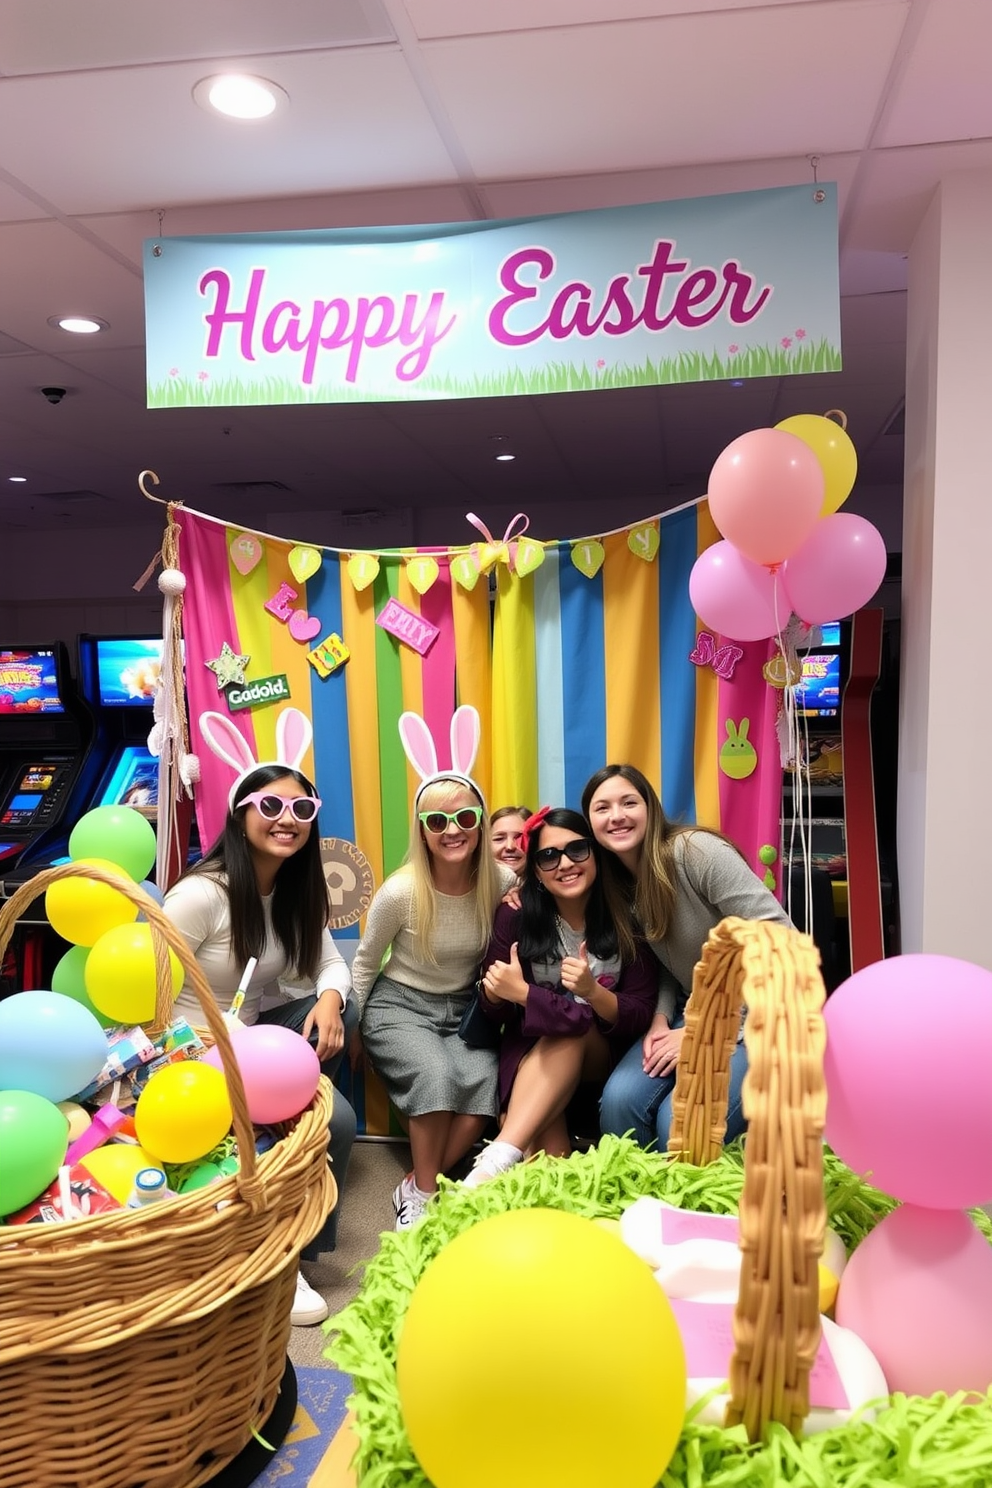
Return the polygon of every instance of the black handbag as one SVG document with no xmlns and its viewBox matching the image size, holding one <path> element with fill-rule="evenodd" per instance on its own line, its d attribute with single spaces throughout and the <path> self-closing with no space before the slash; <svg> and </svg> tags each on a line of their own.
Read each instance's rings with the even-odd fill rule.
<svg viewBox="0 0 992 1488">
<path fill-rule="evenodd" d="M 483 995 L 478 985 L 467 1003 L 459 1024 L 458 1035 L 470 1048 L 477 1049 L 497 1050 L 500 1044 L 502 1032 L 501 1024 L 489 1018 L 480 1005 L 480 1000 Z"/>
</svg>

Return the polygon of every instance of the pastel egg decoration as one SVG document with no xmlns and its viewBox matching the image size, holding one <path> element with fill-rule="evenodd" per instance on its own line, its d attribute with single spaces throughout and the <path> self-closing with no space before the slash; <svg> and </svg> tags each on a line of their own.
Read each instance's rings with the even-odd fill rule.
<svg viewBox="0 0 992 1488">
<path fill-rule="evenodd" d="M 119 865 L 135 883 L 143 880 L 155 862 L 156 840 L 153 828 L 142 814 L 130 806 L 109 805 L 95 808 L 80 818 L 69 837 L 69 855 L 73 860 L 97 858 Z"/>
<path fill-rule="evenodd" d="M 992 1246 L 966 1212 L 902 1205 L 883 1218 L 854 1251 L 840 1280 L 836 1309 L 837 1323 L 855 1332 L 879 1360 L 891 1390 L 924 1396 L 962 1390 L 985 1394 L 992 1382 Z"/>
<path fill-rule="evenodd" d="M 104 1029 L 117 1026 L 116 1020 L 108 1017 L 96 1008 L 89 997 L 85 982 L 85 968 L 91 947 L 73 945 L 60 959 L 53 970 L 51 980 L 52 990 L 79 1003 L 94 1015 Z"/>
<path fill-rule="evenodd" d="M 250 1118 L 256 1125 L 268 1125 L 288 1120 L 297 1115 L 310 1103 L 317 1089 L 321 1071 L 318 1056 L 307 1040 L 294 1030 L 280 1026 L 260 1023 L 241 1028 L 234 1043 L 235 1054 L 245 1090 Z M 214 1045 L 204 1056 L 203 1063 L 219 1071 L 223 1068 L 219 1050 Z"/>
<path fill-rule="evenodd" d="M 69 1122 L 57 1105 L 33 1092 L 13 1088 L 0 1091 L 0 1217 L 14 1213 L 37 1198 L 52 1182 L 64 1160 L 69 1141 Z"/>
<path fill-rule="evenodd" d="M 87 994 L 98 1011 L 119 1024 L 141 1024 L 153 1018 L 156 1006 L 156 967 L 152 927 L 147 923 L 132 923 L 111 928 L 93 945 L 87 959 L 84 974 Z M 176 995 L 183 984 L 184 974 L 178 958 L 170 948 L 167 953 L 170 971 L 172 996 Z"/>
<path fill-rule="evenodd" d="M 45 894 L 45 910 L 52 927 L 59 936 L 73 944 L 91 947 L 108 929 L 135 921 L 139 907 L 117 890 L 97 880 L 80 875 L 67 876 L 50 884 Z M 82 858 L 73 860 L 78 867 L 93 866 L 118 879 L 127 880 L 127 876 L 118 864 L 100 858 Z"/>
<path fill-rule="evenodd" d="M 834 991 L 823 1008 L 827 1037 L 824 1066 L 828 1097 L 824 1139 L 850 1168 L 882 1191 L 906 1203 L 930 1208 L 965 1209 L 992 1202 L 992 1081 L 989 1077 L 989 1052 L 992 1048 L 992 972 L 969 962 L 936 954 L 907 954 L 871 964 L 852 975 Z M 918 1106 L 920 1070 L 927 1075 L 926 1119 L 915 1123 L 911 1140 L 907 1140 L 906 1113 Z"/>
<path fill-rule="evenodd" d="M 160 1162 L 181 1163 L 195 1161 L 215 1148 L 230 1129 L 232 1114 L 225 1078 L 218 1070 L 198 1061 L 186 1061 L 162 1067 L 152 1075 L 138 1099 L 134 1120 L 139 1143 Z"/>
<path fill-rule="evenodd" d="M 32 1092 L 54 1103 L 68 1099 L 86 1087 L 102 1070 L 107 1058 L 107 1043 L 104 1031 L 94 1014 L 74 1000 L 48 990 L 31 990 L 14 994 L 0 1001 L 0 1089 L 19 1089 Z"/>
<path fill-rule="evenodd" d="M 484 1218 L 448 1242 L 427 1267 L 413 1291 L 398 1340 L 396 1376 L 403 1420 L 413 1450 L 434 1488 L 507 1488 L 511 1485 L 572 1488 L 595 1484 L 617 1488 L 654 1488 L 672 1457 L 684 1420 L 685 1360 L 672 1309 L 649 1271 L 616 1234 L 577 1214 L 527 1207 Z M 498 1428 L 480 1430 L 480 1402 L 490 1396 L 497 1381 L 500 1404 Z"/>
</svg>

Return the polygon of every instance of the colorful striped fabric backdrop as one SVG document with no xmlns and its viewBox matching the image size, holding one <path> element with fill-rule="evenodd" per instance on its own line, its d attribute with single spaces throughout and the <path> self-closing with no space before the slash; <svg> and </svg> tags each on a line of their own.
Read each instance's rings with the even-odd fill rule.
<svg viewBox="0 0 992 1488">
<path fill-rule="evenodd" d="M 757 855 L 766 845 L 778 851 L 782 778 L 775 724 L 779 696 L 761 676 L 772 643 L 748 643 L 730 678 L 699 657 L 698 625 L 688 597 L 688 577 L 696 556 L 719 537 L 704 503 L 652 520 L 659 539 L 653 558 L 640 557 L 626 530 L 600 539 L 606 556 L 592 578 L 574 566 L 572 539 L 546 544 L 543 564 L 522 578 L 497 561 L 493 597 L 484 575 L 469 591 L 453 578 L 450 559 L 465 549 L 432 550 L 439 575 L 424 595 L 413 587 L 406 554 L 377 554 L 378 572 L 367 588 L 356 589 L 348 570 L 349 555 L 322 549 L 318 570 L 300 583 L 289 568 L 293 542 L 254 534 L 260 558 L 246 573 L 233 562 L 231 544 L 246 532 L 190 510 L 179 510 L 181 565 L 187 579 L 183 616 L 191 739 L 202 769 L 195 800 L 201 841 L 212 842 L 222 824 L 232 773 L 207 748 L 196 721 L 203 710 L 227 711 L 225 694 L 207 665 L 225 645 L 244 657 L 246 680 L 285 675 L 292 704 L 310 715 L 314 730 L 312 753 L 303 763 L 322 797 L 321 834 L 355 842 L 371 865 L 376 884 L 400 864 L 406 851 L 416 777 L 404 758 L 396 724 L 402 710 L 421 712 L 433 731 L 442 768 L 448 764 L 448 724 L 455 705 L 473 703 L 482 717 L 482 744 L 475 772 L 492 808 L 509 803 L 578 805 L 587 777 L 607 762 L 631 761 L 655 784 L 671 817 L 717 827 L 732 837 L 761 876 L 769 870 Z M 437 628 L 437 637 L 424 656 L 375 623 L 390 598 Z M 231 713 L 259 760 L 273 759 L 278 705 L 267 704 Z M 746 778 L 731 778 L 720 769 L 720 751 L 744 720 L 758 763 Z M 347 663 L 323 677 L 307 657 L 312 648 L 335 633 L 351 652 Z M 294 591 L 280 620 L 266 607 L 283 585 Z M 369 1131 L 386 1118 L 383 1109 L 359 1111 Z M 356 926 L 334 933 L 341 941 L 359 935 Z"/>
</svg>

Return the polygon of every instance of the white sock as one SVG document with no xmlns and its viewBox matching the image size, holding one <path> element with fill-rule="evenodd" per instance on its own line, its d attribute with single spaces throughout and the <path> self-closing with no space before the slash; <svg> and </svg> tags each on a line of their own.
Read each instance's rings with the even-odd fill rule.
<svg viewBox="0 0 992 1488">
<path fill-rule="evenodd" d="M 519 1147 L 497 1138 L 483 1152 L 491 1154 L 497 1160 L 505 1159 L 513 1165 L 523 1159 L 523 1151 Z"/>
</svg>

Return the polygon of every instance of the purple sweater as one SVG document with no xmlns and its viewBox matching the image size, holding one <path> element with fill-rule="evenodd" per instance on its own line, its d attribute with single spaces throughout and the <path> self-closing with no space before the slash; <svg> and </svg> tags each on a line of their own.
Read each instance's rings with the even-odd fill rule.
<svg viewBox="0 0 992 1488">
<path fill-rule="evenodd" d="M 480 1005 L 494 1022 L 504 1024 L 499 1053 L 499 1108 L 505 1110 L 521 1059 L 542 1036 L 582 1036 L 595 1024 L 607 1040 L 613 1066 L 631 1045 L 647 1031 L 656 1009 L 660 964 L 647 946 L 642 944 L 633 963 L 623 968 L 613 989 L 617 999 L 618 1014 L 615 1024 L 605 1024 L 588 1004 L 575 1000 L 560 988 L 552 989 L 533 982 L 530 962 L 521 959 L 521 967 L 529 988 L 525 1005 L 502 1001 L 491 1003 L 484 995 L 479 998 Z M 501 904 L 496 911 L 492 936 L 482 965 L 483 974 L 496 960 L 510 962 L 511 947 L 519 938 L 521 911 Z"/>
</svg>

